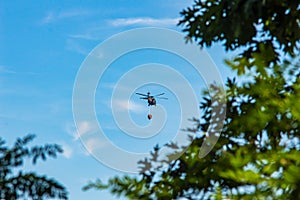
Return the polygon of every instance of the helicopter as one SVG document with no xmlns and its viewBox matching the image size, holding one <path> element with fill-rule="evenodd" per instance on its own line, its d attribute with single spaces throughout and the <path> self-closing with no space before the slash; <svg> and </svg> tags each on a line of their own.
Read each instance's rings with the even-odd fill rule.
<svg viewBox="0 0 300 200">
<path fill-rule="evenodd" d="M 155 97 L 159 99 L 167 99 L 165 100 L 169 99 L 165 97 L 161 97 L 159 96 L 166 94 L 164 93 L 163 93 L 155 95 L 152 96 L 152 94 L 151 96 L 149 91 L 147 94 L 137 93 L 135 94 L 140 95 L 144 97 L 140 97 L 140 99 L 144 99 L 148 101 L 148 106 L 156 106 L 156 101 Z"/>
</svg>

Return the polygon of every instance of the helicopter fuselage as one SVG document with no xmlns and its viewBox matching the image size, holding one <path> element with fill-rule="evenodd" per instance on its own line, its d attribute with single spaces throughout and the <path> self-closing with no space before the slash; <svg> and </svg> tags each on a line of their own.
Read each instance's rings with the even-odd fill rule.
<svg viewBox="0 0 300 200">
<path fill-rule="evenodd" d="M 156 102 L 155 98 L 150 96 L 149 98 L 148 96 L 148 106 L 154 105 L 155 106 L 156 106 Z"/>
</svg>

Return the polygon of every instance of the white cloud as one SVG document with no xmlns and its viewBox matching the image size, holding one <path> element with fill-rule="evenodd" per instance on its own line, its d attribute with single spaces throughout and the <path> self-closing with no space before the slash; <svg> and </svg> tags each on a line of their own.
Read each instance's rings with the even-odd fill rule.
<svg viewBox="0 0 300 200">
<path fill-rule="evenodd" d="M 66 158 L 71 158 L 73 154 L 78 153 L 82 154 L 83 155 L 90 156 L 91 153 L 100 148 L 105 148 L 108 144 L 104 141 L 102 141 L 98 138 L 91 135 L 88 136 L 89 138 L 84 139 L 84 143 L 80 143 L 79 140 L 80 137 L 86 134 L 92 133 L 96 133 L 96 129 L 91 123 L 87 121 L 82 121 L 84 122 L 78 123 L 77 130 L 73 123 L 66 123 L 65 128 L 66 132 L 72 136 L 74 140 L 72 146 L 72 147 L 64 143 L 62 143 L 63 151 L 64 149 L 63 156 Z"/>
<path fill-rule="evenodd" d="M 178 23 L 179 19 L 180 18 L 157 18 L 144 17 L 140 18 L 121 18 L 113 20 L 110 20 L 109 23 L 113 26 L 129 26 L 133 25 L 150 26 L 174 26 Z"/>
<path fill-rule="evenodd" d="M 92 138 L 87 140 L 86 139 L 85 144 L 86 150 L 91 154 L 98 149 L 104 148 L 110 145 L 105 141 L 102 141 L 96 138 Z"/>
<path fill-rule="evenodd" d="M 74 137 L 77 133 L 75 129 L 75 125 L 72 123 L 69 122 L 65 124 L 64 129 L 70 136 Z"/>
<path fill-rule="evenodd" d="M 91 123 L 87 121 L 83 121 L 79 123 L 78 123 L 76 128 L 74 124 L 68 123 L 65 126 L 65 128 L 66 132 L 74 138 L 74 140 L 78 140 L 81 136 L 91 133 L 93 133 L 97 130 L 95 129 L 97 128 L 93 127 L 92 123 Z"/>
<path fill-rule="evenodd" d="M 54 21 L 56 17 L 55 17 L 54 13 L 50 12 L 42 19 L 41 23 L 44 24 L 46 24 Z"/>
<path fill-rule="evenodd" d="M 95 36 L 91 35 L 93 34 L 88 33 L 85 33 L 81 34 L 72 34 L 68 36 L 75 39 L 93 40 L 98 40 L 99 38 Z"/>
<path fill-rule="evenodd" d="M 110 36 L 110 34 L 108 35 L 106 35 L 108 31 L 109 32 L 111 31 L 106 28 L 108 27 L 102 26 L 97 26 L 93 25 L 91 26 L 86 26 L 85 29 L 80 29 L 80 32 L 69 34 L 68 35 L 69 38 L 83 40 L 98 41 L 102 41 L 106 39 L 107 39 L 108 36 Z M 96 23 L 104 23 L 101 21 L 99 22 Z"/>
<path fill-rule="evenodd" d="M 75 40 L 69 39 L 68 38 L 66 45 L 66 49 L 72 51 L 76 52 L 83 55 L 86 55 L 90 52 L 79 44 L 80 43 L 73 41 Z"/>
<path fill-rule="evenodd" d="M 6 67 L 2 65 L 0 65 L 0 75 L 1 73 L 6 74 L 14 74 L 17 72 L 12 70 L 11 70 Z"/>
<path fill-rule="evenodd" d="M 127 87 L 129 86 L 117 84 L 113 82 L 109 83 L 110 82 L 104 82 L 106 83 L 102 83 L 98 86 L 104 89 L 108 89 L 112 90 L 116 89 L 119 92 L 124 92 L 128 93 L 132 92 L 133 88 L 132 90 L 132 87 Z M 100 54 L 98 57 L 105 56 L 102 54 Z M 114 70 L 113 68 L 112 70 Z"/>
<path fill-rule="evenodd" d="M 79 123 L 77 129 L 78 136 L 76 137 L 80 136 L 79 137 L 89 133 L 91 132 L 93 128 L 92 127 L 91 123 L 87 121 L 82 121 L 84 122 Z"/>
<path fill-rule="evenodd" d="M 89 15 L 91 14 L 91 12 L 87 10 L 70 10 L 66 11 L 60 12 L 55 12 L 51 11 L 46 14 L 46 15 L 41 21 L 42 24 L 46 24 L 51 23 L 64 19 L 75 17 Z"/>
<path fill-rule="evenodd" d="M 145 105 L 139 104 L 133 101 L 127 100 L 115 100 L 111 103 L 114 103 L 114 105 L 110 105 L 116 107 L 116 111 L 117 110 L 121 112 L 126 111 L 130 111 L 138 113 L 146 111 L 145 110 Z"/>
<path fill-rule="evenodd" d="M 102 35 L 107 33 L 112 34 L 112 32 L 107 30 L 107 25 L 112 27 L 112 28 L 116 27 L 135 26 L 144 26 L 165 27 L 174 27 L 179 22 L 179 18 L 157 18 L 145 17 L 141 17 L 139 18 L 121 18 L 106 20 L 106 26 L 95 26 L 84 29 L 86 30 L 81 30 L 81 32 L 70 34 L 67 36 L 71 39 L 96 41 L 100 41 L 105 39 L 107 38 Z M 50 20 L 53 17 L 49 14 Z M 103 22 L 98 22 L 101 23 Z"/>
<path fill-rule="evenodd" d="M 68 145 L 64 144 L 62 145 L 63 151 L 63 155 L 64 157 L 69 159 L 70 158 L 71 158 L 73 154 L 73 149 Z"/>
</svg>

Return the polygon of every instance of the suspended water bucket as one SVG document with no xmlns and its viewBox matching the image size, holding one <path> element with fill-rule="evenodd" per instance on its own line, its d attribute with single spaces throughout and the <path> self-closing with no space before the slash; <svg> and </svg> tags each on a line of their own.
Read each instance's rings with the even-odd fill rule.
<svg viewBox="0 0 300 200">
<path fill-rule="evenodd" d="M 148 114 L 147 116 L 150 121 L 152 118 L 152 114 Z"/>
</svg>

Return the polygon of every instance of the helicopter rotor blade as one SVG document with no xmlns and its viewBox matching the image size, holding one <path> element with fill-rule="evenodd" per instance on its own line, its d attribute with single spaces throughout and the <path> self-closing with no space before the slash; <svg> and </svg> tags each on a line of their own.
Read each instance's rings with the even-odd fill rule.
<svg viewBox="0 0 300 200">
<path fill-rule="evenodd" d="M 158 94 L 153 97 L 155 97 L 160 96 L 166 94 L 164 93 L 160 93 L 162 94 Z"/>
<path fill-rule="evenodd" d="M 148 97 L 148 95 L 140 93 L 135 93 L 139 95 Z"/>
<path fill-rule="evenodd" d="M 149 99 L 146 97 L 140 97 L 140 99 Z"/>
<path fill-rule="evenodd" d="M 163 99 L 168 100 L 168 98 L 164 97 L 156 97 L 159 99 Z"/>
</svg>

